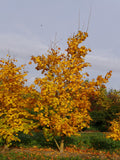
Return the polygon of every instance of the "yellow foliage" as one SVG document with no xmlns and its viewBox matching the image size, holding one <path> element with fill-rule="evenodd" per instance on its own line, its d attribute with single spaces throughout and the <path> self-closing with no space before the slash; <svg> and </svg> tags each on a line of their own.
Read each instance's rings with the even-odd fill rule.
<svg viewBox="0 0 120 160">
<path fill-rule="evenodd" d="M 23 131 L 28 134 L 29 130 L 33 128 L 33 125 L 31 120 L 27 120 L 26 118 L 32 116 L 27 112 L 26 107 L 28 107 L 26 100 L 23 96 L 28 93 L 29 88 L 24 86 L 25 82 L 26 79 L 24 78 L 26 74 L 22 69 L 25 66 L 23 65 L 22 65 L 19 67 L 16 66 L 14 62 L 16 62 L 16 60 L 12 59 L 11 60 L 9 55 L 8 59 L 4 59 L 0 60 L 0 137 L 4 139 L 5 139 L 7 145 L 9 146 L 13 140 L 16 141 L 20 141 L 18 137 L 17 136 L 17 132 L 22 131 Z"/>
<path fill-rule="evenodd" d="M 38 105 L 40 111 L 42 105 L 42 111 L 37 114 L 37 120 L 39 120 L 39 124 L 48 129 L 50 134 L 51 133 L 55 136 L 56 135 L 62 136 L 64 135 L 71 136 L 72 134 L 76 134 L 84 128 L 89 126 L 91 119 L 88 112 L 90 109 L 89 95 L 92 94 L 98 95 L 100 90 L 97 90 L 107 82 L 111 75 L 111 71 L 106 74 L 105 78 L 98 76 L 96 82 L 94 79 L 91 81 L 85 81 L 86 77 L 90 74 L 82 72 L 84 68 L 91 66 L 87 61 L 86 63 L 84 57 L 92 50 L 80 45 L 89 35 L 85 32 L 78 31 L 78 33 L 72 37 L 67 40 L 68 48 L 65 50 L 66 54 L 60 53 L 60 48 L 56 49 L 50 49 L 45 57 L 44 55 L 35 57 L 36 56 L 32 56 L 31 59 L 36 65 L 36 69 L 41 71 L 44 76 L 41 78 L 37 78 L 34 83 L 39 87 L 41 91 L 39 96 L 42 97 L 36 101 L 34 105 L 35 106 L 34 111 L 37 111 L 36 104 Z"/>
<path fill-rule="evenodd" d="M 107 138 L 112 138 L 114 140 L 120 140 L 120 115 L 119 118 L 112 121 L 111 124 L 110 128 L 109 129 L 110 133 L 109 131 L 106 135 Z"/>
</svg>

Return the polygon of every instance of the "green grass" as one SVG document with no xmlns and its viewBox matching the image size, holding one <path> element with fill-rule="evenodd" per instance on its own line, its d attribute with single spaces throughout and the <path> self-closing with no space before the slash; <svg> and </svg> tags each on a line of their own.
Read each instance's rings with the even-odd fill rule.
<svg viewBox="0 0 120 160">
<path fill-rule="evenodd" d="M 73 146 L 79 149 L 84 149 L 82 150 L 88 149 L 92 149 L 92 151 L 97 150 L 98 152 L 100 151 L 104 151 L 105 153 L 109 152 L 110 153 L 116 152 L 118 149 L 120 152 L 120 141 L 114 141 L 111 139 L 107 139 L 103 133 L 101 132 L 96 132 L 90 133 L 84 132 L 86 133 L 81 133 L 81 136 L 76 136 L 66 137 L 65 140 L 65 147 L 73 147 Z M 21 142 L 13 142 L 13 146 L 11 147 L 22 147 L 27 148 L 31 147 L 36 146 L 39 148 L 50 148 L 57 149 L 55 142 L 53 140 L 48 142 L 46 140 L 44 137 L 42 132 L 38 133 L 33 133 L 33 136 L 22 134 L 24 133 L 19 133 L 19 137 L 21 140 Z M 0 160 L 19 160 L 23 159 L 28 160 L 39 160 L 37 159 L 47 160 L 51 159 L 50 157 L 41 155 L 37 155 L 28 153 L 17 153 L 9 151 L 7 154 L 0 154 Z M 58 157 L 59 160 L 80 160 L 81 158 L 77 156 L 75 157 L 68 158 L 66 157 L 64 158 Z M 91 160 L 99 160 L 99 158 L 97 157 L 91 157 Z M 57 141 L 60 142 L 60 137 L 56 137 Z M 0 143 L 1 147 L 4 143 L 2 140 Z"/>
<path fill-rule="evenodd" d="M 116 141 L 118 142 L 111 140 L 113 139 L 109 139 L 104 136 L 106 135 L 100 132 L 95 132 L 93 133 L 82 133 L 81 137 L 79 137 L 79 143 L 76 144 L 77 147 L 81 147 L 83 146 L 89 148 L 93 148 L 97 150 L 103 150 L 108 151 L 118 149 L 120 148 L 120 141 Z"/>
<path fill-rule="evenodd" d="M 80 149 L 85 148 L 94 148 L 96 150 L 115 151 L 113 150 L 118 149 L 120 148 L 120 141 L 114 141 L 111 139 L 107 139 L 103 133 L 101 132 L 96 132 L 90 133 L 84 132 L 86 133 L 81 133 L 81 136 L 76 136 L 66 137 L 65 140 L 65 147 L 73 145 Z M 21 147 L 28 147 L 37 146 L 39 148 L 50 148 L 48 147 L 55 149 L 57 148 L 55 143 L 54 140 L 50 141 L 46 141 L 46 139 L 44 137 L 42 132 L 38 132 L 40 133 L 33 133 L 33 136 L 22 134 L 24 133 L 19 133 L 19 137 L 21 140 L 21 142 L 13 142 L 13 148 L 14 146 Z M 57 140 L 59 144 L 60 142 L 60 137 L 56 137 L 56 141 Z M 1 142 L 1 145 L 3 145 L 3 142 Z"/>
<path fill-rule="evenodd" d="M 43 159 L 47 160 L 52 159 L 50 157 L 39 155 L 29 153 L 25 153 L 19 152 L 20 153 L 16 152 L 18 153 L 12 152 L 10 152 L 6 154 L 1 153 L 3 154 L 0 154 L 0 160 L 45 160 Z"/>
<path fill-rule="evenodd" d="M 82 158 L 78 156 L 72 157 L 62 157 L 52 158 L 48 156 L 40 155 L 33 154 L 29 153 L 21 153 L 23 152 L 16 153 L 14 152 L 10 152 L 6 154 L 0 154 L 0 160 L 52 160 L 50 159 L 55 160 L 84 160 L 82 159 L 86 160 L 89 158 Z M 100 158 L 94 157 L 92 158 L 91 156 L 91 160 L 100 160 Z"/>
</svg>

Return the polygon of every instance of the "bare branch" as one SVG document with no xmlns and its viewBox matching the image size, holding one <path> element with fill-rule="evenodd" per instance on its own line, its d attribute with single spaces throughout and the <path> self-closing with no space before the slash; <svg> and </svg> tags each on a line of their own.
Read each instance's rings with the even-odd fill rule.
<svg viewBox="0 0 120 160">
<path fill-rule="evenodd" d="M 93 2 L 95 1 L 92 1 L 90 9 L 90 11 L 88 19 L 88 23 L 87 27 L 86 32 L 88 32 L 90 21 L 92 12 Z"/>
</svg>

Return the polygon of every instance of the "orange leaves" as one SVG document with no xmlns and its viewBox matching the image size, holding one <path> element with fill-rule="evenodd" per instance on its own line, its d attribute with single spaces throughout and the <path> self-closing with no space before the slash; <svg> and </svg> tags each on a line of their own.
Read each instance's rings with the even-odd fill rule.
<svg viewBox="0 0 120 160">
<path fill-rule="evenodd" d="M 112 71 L 109 71 L 106 75 L 104 79 L 100 74 L 97 78 L 96 86 L 101 86 L 99 87 L 103 86 L 101 87 L 105 87 L 104 84 L 105 83 L 107 83 L 109 78 L 112 76 Z"/>
<path fill-rule="evenodd" d="M 34 56 L 31 57 L 31 61 L 29 63 L 30 65 L 32 60 L 36 65 L 36 70 L 40 70 L 44 77 L 36 78 L 34 82 L 36 86 L 38 86 L 40 90 L 39 95 L 35 100 L 31 100 L 30 102 L 34 108 L 34 110 L 37 114 L 36 118 L 39 122 L 37 123 L 45 128 L 46 134 L 50 134 L 53 136 L 57 135 L 62 137 L 64 135 L 70 136 L 77 133 L 77 132 L 82 130 L 83 128 L 88 127 L 91 120 L 88 111 L 91 105 L 89 99 L 89 95 L 99 95 L 99 88 L 104 86 L 103 84 L 107 83 L 111 75 L 111 71 L 106 74 L 105 78 L 98 76 L 96 81 L 94 80 L 90 81 L 86 81 L 86 76 L 90 75 L 87 73 L 83 73 L 83 69 L 92 65 L 86 62 L 84 57 L 92 50 L 80 45 L 89 35 L 85 32 L 78 31 L 78 33 L 71 38 L 68 38 L 67 45 L 68 43 L 68 48 L 65 50 L 66 54 L 62 53 L 60 48 L 55 49 L 51 48 L 46 55 L 41 55 L 36 57 Z M 34 90 L 33 91 L 34 94 Z"/>
<path fill-rule="evenodd" d="M 32 56 L 31 59 L 37 65 L 36 69 L 41 71 L 44 76 L 43 78 L 37 78 L 34 83 L 40 87 L 40 97 L 41 97 L 35 105 L 40 103 L 37 107 L 35 106 L 34 111 L 38 112 L 37 117 L 36 117 L 40 124 L 46 128 L 47 132 L 53 136 L 57 135 L 61 136 L 65 135 L 70 136 L 77 133 L 77 132 L 82 130 L 84 127 L 88 127 L 91 120 L 88 111 L 91 105 L 88 97 L 92 94 L 96 95 L 100 94 L 98 88 L 102 86 L 103 84 L 107 82 L 111 75 L 111 72 L 107 73 L 106 77 L 98 76 L 96 83 L 95 80 L 89 81 L 85 81 L 86 77 L 90 74 L 81 72 L 85 67 L 92 66 L 85 61 L 84 57 L 92 50 L 80 45 L 88 36 L 88 34 L 84 32 L 78 31 L 78 33 L 71 38 L 68 38 L 67 45 L 68 43 L 68 48 L 64 51 L 68 52 L 66 54 L 60 53 L 60 47 L 56 50 L 52 48 L 46 56 L 42 55 L 36 57 Z M 42 105 L 42 110 L 41 108 Z"/>
<path fill-rule="evenodd" d="M 27 64 L 31 65 L 33 63 L 31 61 Z"/>
<path fill-rule="evenodd" d="M 100 86 L 104 83 L 106 83 L 111 73 L 106 75 L 106 79 L 99 75 L 96 83 L 95 80 L 86 82 L 85 79 L 90 74 L 81 72 L 84 68 L 90 66 L 90 64 L 86 62 L 84 58 L 91 50 L 86 48 L 85 46 L 79 46 L 88 36 L 88 34 L 84 32 L 78 31 L 79 32 L 67 41 L 68 47 L 65 51 L 67 52 L 66 54 L 60 53 L 60 47 L 56 50 L 52 48 L 46 56 L 42 55 L 36 57 L 32 56 L 31 59 L 37 65 L 36 69 L 41 71 L 44 76 L 43 78 L 37 78 L 34 83 L 40 87 L 40 97 L 41 97 L 35 105 L 40 103 L 37 107 L 35 106 L 34 111 L 38 112 L 37 119 L 41 125 L 47 128 L 48 132 L 52 134 L 53 136 L 58 135 L 60 136 L 65 135 L 71 136 L 71 135 L 76 133 L 81 130 L 85 127 L 88 127 L 91 120 L 88 111 L 90 109 L 89 94 L 95 94 L 97 95 L 99 91 L 98 91 L 96 86 Z M 50 128 L 47 127 L 50 126 Z M 41 108 L 42 105 L 42 110 Z"/>
<path fill-rule="evenodd" d="M 110 71 L 106 74 L 105 79 L 108 80 L 112 75 L 112 71 Z"/>
<path fill-rule="evenodd" d="M 80 46 L 83 41 L 89 36 L 86 32 L 77 31 L 79 32 L 71 38 L 67 40 L 68 47 L 65 51 L 65 53 L 61 53 L 61 48 L 57 48 L 56 50 L 52 48 L 46 55 L 34 56 L 31 57 L 31 61 L 27 64 L 32 64 L 32 60 L 36 65 L 36 70 L 40 70 L 43 76 L 36 78 L 34 82 L 30 87 L 24 86 L 26 81 L 25 77 L 28 73 L 23 70 L 26 65 L 22 65 L 19 67 L 16 66 L 16 60 L 12 59 L 8 56 L 9 59 L 1 59 L 0 62 L 0 105 L 0 136 L 5 139 L 8 145 L 11 143 L 11 140 L 20 140 L 15 136 L 17 132 L 22 131 L 26 134 L 28 134 L 30 130 L 39 126 L 44 127 L 44 133 L 48 140 L 56 136 L 61 136 L 62 138 L 65 136 L 70 136 L 76 134 L 84 128 L 89 126 L 91 119 L 89 115 L 89 111 L 91 106 L 89 99 L 90 99 L 90 95 L 100 95 L 100 91 L 99 88 L 103 87 L 104 84 L 107 83 L 109 78 L 111 77 L 112 71 L 108 72 L 104 78 L 102 76 L 98 76 L 96 82 L 95 80 L 87 81 L 86 77 L 90 75 L 87 73 L 83 73 L 83 69 L 92 65 L 88 64 L 90 63 L 85 62 L 85 56 L 92 50 L 84 46 Z M 111 128 L 114 132 L 112 137 L 119 138 L 114 134 L 119 133 L 119 124 L 116 120 L 112 124 Z M 31 115 L 27 110 L 35 112 L 35 115 Z M 37 120 L 36 125 L 31 119 Z M 35 90 L 38 85 L 39 91 Z"/>
<path fill-rule="evenodd" d="M 29 129 L 34 127 L 33 126 L 31 119 L 30 121 L 25 118 L 30 117 L 30 115 L 24 108 L 28 107 L 26 100 L 23 96 L 28 93 L 28 87 L 24 87 L 25 82 L 26 80 L 24 77 L 26 76 L 26 72 L 21 69 L 24 68 L 25 65 L 20 65 L 22 66 L 18 67 L 15 65 L 16 60 L 15 59 L 11 59 L 9 55 L 9 59 L 5 59 L 1 61 L 0 70 L 0 82 L 1 80 L 0 89 L 0 112 L 1 110 L 0 119 L 0 134 L 1 138 L 5 139 L 8 146 L 10 145 L 12 140 L 17 141 L 20 139 L 15 136 L 16 132 L 23 131 L 23 129 L 25 133 L 28 133 Z"/>
<path fill-rule="evenodd" d="M 110 132 L 106 133 L 106 137 L 108 138 L 112 138 L 114 140 L 120 140 L 120 115 L 119 118 L 115 120 L 114 119 L 111 123 L 111 125 L 109 129 Z"/>
<path fill-rule="evenodd" d="M 35 109 L 34 107 L 34 112 L 39 112 L 39 108 L 37 106 Z"/>
<path fill-rule="evenodd" d="M 73 56 L 82 57 L 80 56 L 84 57 L 87 53 L 87 51 L 91 51 L 91 50 L 86 48 L 85 46 L 79 47 L 79 43 L 80 45 L 84 40 L 85 42 L 85 40 L 88 36 L 89 35 L 85 32 L 78 31 L 78 34 L 74 35 L 72 38 L 68 38 L 67 45 L 68 43 L 68 47 L 67 50 L 69 55 Z"/>
</svg>

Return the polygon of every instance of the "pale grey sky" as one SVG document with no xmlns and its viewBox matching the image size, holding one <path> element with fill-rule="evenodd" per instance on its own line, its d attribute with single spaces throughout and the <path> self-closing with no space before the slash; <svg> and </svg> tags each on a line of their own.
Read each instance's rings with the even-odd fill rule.
<svg viewBox="0 0 120 160">
<path fill-rule="evenodd" d="M 79 10 L 80 12 L 80 28 L 82 31 L 86 31 L 91 6 L 92 10 L 88 33 L 89 36 L 85 43 L 92 51 L 86 58 L 93 66 L 87 70 L 90 72 L 90 78 L 95 78 L 99 74 L 104 76 L 107 71 L 112 70 L 113 72 L 112 76 L 107 86 L 109 88 L 120 89 L 120 81 L 119 83 L 120 75 L 120 39 L 119 41 L 120 33 L 120 22 L 119 18 L 120 14 L 120 0 L 0 0 L 0 58 L 4 57 L 9 52 L 14 57 L 21 63 L 27 63 L 29 60 L 31 55 L 35 55 L 44 54 L 51 45 L 52 41 L 56 39 L 57 45 L 61 47 L 64 50 L 67 46 L 66 42 L 68 37 L 77 32 L 79 25 Z M 32 68 L 29 67 L 25 68 L 29 70 L 29 79 L 28 84 L 34 80 L 34 77 L 37 77 L 39 73 Z"/>
</svg>

